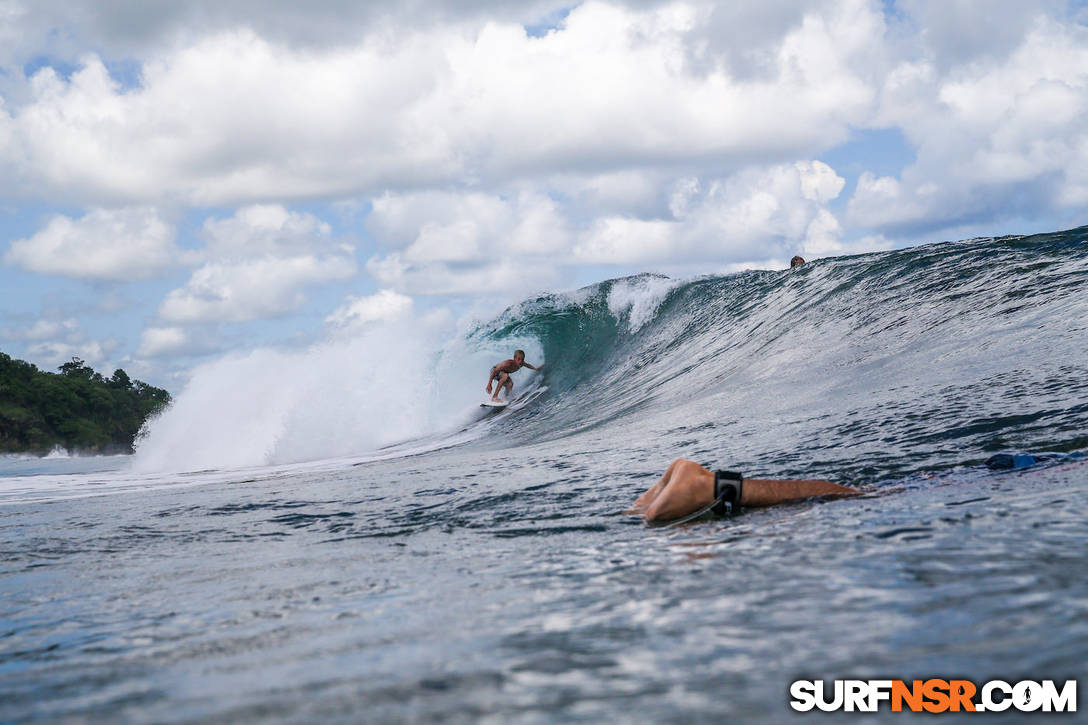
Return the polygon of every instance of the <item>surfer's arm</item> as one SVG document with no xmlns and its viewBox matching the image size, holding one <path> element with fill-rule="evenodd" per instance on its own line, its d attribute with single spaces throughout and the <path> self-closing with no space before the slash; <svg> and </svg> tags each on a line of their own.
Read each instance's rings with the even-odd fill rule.
<svg viewBox="0 0 1088 725">
<path fill-rule="evenodd" d="M 741 505 L 755 507 L 768 506 L 789 501 L 828 495 L 849 495 L 860 493 L 855 489 L 824 480 L 784 479 L 752 479 L 744 478 Z"/>
<path fill-rule="evenodd" d="M 658 482 L 637 499 L 629 513 L 642 513 L 648 521 L 660 521 L 680 518 L 715 502 L 715 472 L 690 460 L 677 459 L 669 467 Z M 744 478 L 741 487 L 741 506 L 761 507 L 818 496 L 859 494 L 858 490 L 823 480 L 779 479 L 754 479 Z"/>
<path fill-rule="evenodd" d="M 534 366 L 526 362 L 522 362 L 522 366 L 530 369 L 535 371 L 538 370 L 543 367 L 543 365 L 539 366 Z"/>
</svg>

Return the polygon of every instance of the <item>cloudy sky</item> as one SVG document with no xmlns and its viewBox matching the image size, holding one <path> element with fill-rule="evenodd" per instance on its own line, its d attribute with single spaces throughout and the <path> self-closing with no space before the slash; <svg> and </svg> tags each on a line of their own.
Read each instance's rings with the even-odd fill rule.
<svg viewBox="0 0 1088 725">
<path fill-rule="evenodd" d="M 231 350 L 305 344 L 403 316 L 490 314 L 529 294 L 647 270 L 678 276 L 781 265 L 796 252 L 810 258 L 984 235 L 1052 231 L 1088 222 L 1088 7 L 1064 0 L 764 0 L 758 3 L 501 1 L 201 0 L 154 3 L 132 0 L 0 0 L 0 350 L 50 370 L 75 354 L 108 374 L 116 366 L 175 390 L 194 364 Z"/>
</svg>

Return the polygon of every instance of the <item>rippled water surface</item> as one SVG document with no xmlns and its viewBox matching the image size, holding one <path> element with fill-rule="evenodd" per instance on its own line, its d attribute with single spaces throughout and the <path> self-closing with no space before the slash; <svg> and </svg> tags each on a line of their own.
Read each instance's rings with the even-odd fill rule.
<svg viewBox="0 0 1088 725">
<path fill-rule="evenodd" d="M 999 474 L 969 470 L 916 480 L 859 499 L 802 503 L 674 528 L 652 528 L 619 513 L 645 482 L 642 467 L 624 473 L 616 454 L 578 454 L 546 444 L 510 452 L 486 474 L 476 473 L 476 454 L 458 453 L 357 466 L 311 478 L 305 475 L 1 508 L 4 558 L 2 709 L 7 718 L 76 716 L 170 722 L 210 719 L 511 721 L 635 719 L 660 722 L 742 715 L 747 722 L 786 719 L 787 683 L 801 677 L 969 675 L 973 678 L 1084 677 L 1088 629 L 1088 555 L 1085 526 L 1087 462 L 1073 462 Z"/>
</svg>

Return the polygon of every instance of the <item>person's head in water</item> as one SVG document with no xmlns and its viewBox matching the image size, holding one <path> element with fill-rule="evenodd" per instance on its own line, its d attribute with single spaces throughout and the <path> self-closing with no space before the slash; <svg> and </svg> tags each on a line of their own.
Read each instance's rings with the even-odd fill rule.
<svg viewBox="0 0 1088 725">
<path fill-rule="evenodd" d="M 806 261 L 800 256 L 795 254 L 790 261 L 790 267 L 791 269 L 795 267 L 803 265 Z"/>
<path fill-rule="evenodd" d="M 514 352 L 513 360 L 519 364 L 520 364 L 524 361 L 525 355 L 523 350 L 519 349 Z"/>
</svg>

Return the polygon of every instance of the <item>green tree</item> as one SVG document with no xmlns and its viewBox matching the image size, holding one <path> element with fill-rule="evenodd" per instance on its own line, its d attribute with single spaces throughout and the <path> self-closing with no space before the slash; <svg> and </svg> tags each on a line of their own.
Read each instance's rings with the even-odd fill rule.
<svg viewBox="0 0 1088 725">
<path fill-rule="evenodd" d="M 130 378 L 123 369 L 117 369 L 108 380 L 76 357 L 58 367 L 60 374 L 41 371 L 31 364 L 0 353 L 0 452 L 47 452 L 55 446 L 98 452 L 131 451 L 136 435 L 148 417 L 168 405 L 171 399 L 167 391 Z"/>
<path fill-rule="evenodd" d="M 119 368 L 115 370 L 109 382 L 111 387 L 126 390 L 132 387 L 132 383 L 130 378 L 124 370 Z"/>
</svg>

